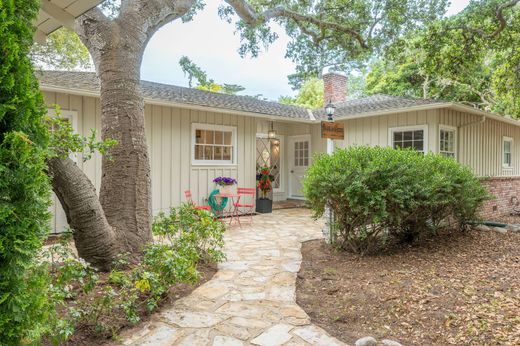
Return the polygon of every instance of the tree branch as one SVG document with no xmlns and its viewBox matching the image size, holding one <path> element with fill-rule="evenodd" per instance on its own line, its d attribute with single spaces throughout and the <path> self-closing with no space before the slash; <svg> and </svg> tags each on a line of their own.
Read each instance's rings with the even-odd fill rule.
<svg viewBox="0 0 520 346">
<path fill-rule="evenodd" d="M 501 5 L 497 8 L 496 17 L 499 23 L 497 29 L 491 33 L 487 34 L 484 30 L 477 28 L 469 27 L 464 25 L 450 28 L 452 30 L 465 30 L 476 34 L 486 39 L 492 39 L 499 35 L 507 26 L 507 22 L 503 15 L 504 10 L 511 8 L 520 3 L 520 0 L 512 0 L 512 1 L 505 3 Z"/>
<path fill-rule="evenodd" d="M 360 33 L 353 29 L 337 23 L 321 20 L 311 16 L 305 15 L 289 10 L 282 6 L 277 6 L 258 14 L 253 7 L 246 0 L 225 0 L 235 11 L 239 17 L 251 27 L 255 27 L 269 22 L 271 19 L 282 18 L 292 19 L 304 33 L 308 34 L 310 31 L 303 26 L 302 23 L 307 23 L 312 24 L 322 29 L 328 29 L 337 31 L 351 36 L 359 43 L 362 48 L 369 48 L 367 43 Z M 315 38 L 319 35 L 311 34 L 311 37 Z"/>
<path fill-rule="evenodd" d="M 75 31 L 78 35 L 83 43 L 88 49 L 93 59 L 95 64 L 97 64 L 99 53 L 104 47 L 108 41 L 114 26 L 113 22 L 103 14 L 103 13 L 99 8 L 94 7 L 75 20 Z"/>
<path fill-rule="evenodd" d="M 495 104 L 495 101 L 491 92 L 483 92 L 470 85 L 466 83 L 463 83 L 452 79 L 444 78 L 440 78 L 439 81 L 441 85 L 454 85 L 462 87 L 477 95 L 481 100 L 481 104 L 484 105 L 488 105 L 490 106 Z"/>
<path fill-rule="evenodd" d="M 196 4 L 197 0 L 124 0 L 121 5 L 120 14 L 120 24 L 122 28 L 128 25 L 134 27 L 139 27 L 142 32 L 146 35 L 147 42 L 159 28 L 168 23 L 183 16 L 191 10 Z"/>
</svg>

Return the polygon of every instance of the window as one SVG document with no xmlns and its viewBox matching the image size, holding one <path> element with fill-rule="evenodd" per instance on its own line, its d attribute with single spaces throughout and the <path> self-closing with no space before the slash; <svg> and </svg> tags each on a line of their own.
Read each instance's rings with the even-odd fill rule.
<svg viewBox="0 0 520 346">
<path fill-rule="evenodd" d="M 282 140 L 281 138 L 268 138 L 267 135 L 261 134 L 257 134 L 256 143 L 257 158 L 256 163 L 257 172 L 263 165 L 269 167 L 270 173 L 274 177 L 272 185 L 275 191 L 282 191 L 282 178 L 281 180 L 282 165 L 283 161 L 281 148 Z"/>
<path fill-rule="evenodd" d="M 309 141 L 305 140 L 303 141 L 298 141 L 294 142 L 294 156 L 295 160 L 294 165 L 296 167 L 305 167 L 309 165 Z"/>
<path fill-rule="evenodd" d="M 59 113 L 62 121 L 70 123 L 71 126 L 74 132 L 74 133 L 78 133 L 78 115 L 77 111 L 64 110 L 60 110 Z M 56 109 L 50 108 L 46 110 L 48 111 L 47 112 L 50 117 L 56 117 Z M 77 163 L 78 161 L 78 154 L 76 153 L 71 153 L 69 156 L 71 160 L 72 160 Z M 54 130 L 56 125 L 54 125 L 48 130 L 52 131 Z"/>
<path fill-rule="evenodd" d="M 456 158 L 456 128 L 441 125 L 439 132 L 439 153 L 444 156 L 449 157 Z"/>
<path fill-rule="evenodd" d="M 513 139 L 509 137 L 503 137 L 503 167 L 507 168 L 511 168 L 512 166 L 512 155 L 513 143 Z"/>
<path fill-rule="evenodd" d="M 415 127 L 391 128 L 390 131 L 390 138 L 391 142 L 390 145 L 395 149 L 404 149 L 411 148 L 418 151 L 423 153 L 426 152 L 426 142 L 427 144 L 426 135 L 427 130 L 426 126 L 419 126 Z"/>
<path fill-rule="evenodd" d="M 233 164 L 236 160 L 236 127 L 202 124 L 192 124 L 192 139 L 193 147 L 192 164 Z"/>
</svg>

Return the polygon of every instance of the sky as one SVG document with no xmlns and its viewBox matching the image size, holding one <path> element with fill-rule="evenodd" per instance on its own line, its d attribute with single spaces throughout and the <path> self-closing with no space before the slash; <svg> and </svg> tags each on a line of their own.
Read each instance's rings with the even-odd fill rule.
<svg viewBox="0 0 520 346">
<path fill-rule="evenodd" d="M 182 71 L 178 63 L 183 55 L 187 56 L 195 63 L 207 72 L 209 78 L 214 79 L 216 83 L 240 84 L 246 88 L 241 94 L 255 95 L 260 94 L 271 100 L 277 100 L 279 96 L 295 94 L 288 83 L 287 76 L 295 72 L 295 66 L 290 60 L 285 58 L 286 47 L 289 39 L 284 33 L 282 28 L 274 25 L 274 30 L 278 33 L 279 37 L 275 42 L 261 52 L 257 58 L 241 58 L 237 52 L 240 45 L 239 35 L 235 33 L 234 24 L 227 23 L 218 16 L 218 6 L 221 1 L 211 0 L 206 2 L 206 7 L 196 15 L 192 22 L 184 23 L 178 20 L 164 26 L 153 36 L 145 50 L 141 72 L 141 78 L 145 80 L 188 87 L 188 79 Z M 457 14 L 468 4 L 469 0 L 452 0 L 447 15 Z"/>
</svg>

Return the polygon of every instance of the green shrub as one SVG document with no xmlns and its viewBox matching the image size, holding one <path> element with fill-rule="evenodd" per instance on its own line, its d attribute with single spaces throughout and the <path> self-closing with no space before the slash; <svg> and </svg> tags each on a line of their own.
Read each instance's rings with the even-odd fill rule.
<svg viewBox="0 0 520 346">
<path fill-rule="evenodd" d="M 50 199 L 48 182 L 44 170 L 44 160 L 47 149 L 47 131 L 43 124 L 43 118 L 46 112 L 44 106 L 28 55 L 32 43 L 33 31 L 33 21 L 38 13 L 40 2 L 36 0 L 0 0 L 0 344 L 5 345 L 16 345 L 37 342 L 47 327 L 47 323 L 52 312 L 47 299 L 48 274 L 45 267 L 37 264 L 35 257 L 41 247 L 43 238 L 48 234 L 49 220 L 48 210 Z"/>
<path fill-rule="evenodd" d="M 433 154 L 424 155 L 410 150 L 395 150 L 390 148 L 357 146 L 338 150 L 332 155 L 323 155 L 316 157 L 312 166 L 308 169 L 304 181 L 304 193 L 316 217 L 321 217 L 327 205 L 334 211 L 333 229 L 336 235 L 335 245 L 360 253 L 375 252 L 393 242 L 414 241 L 424 236 L 434 234 L 441 228 L 464 228 L 469 221 L 477 218 L 477 209 L 488 196 L 486 191 L 472 172 L 452 159 Z"/>
<path fill-rule="evenodd" d="M 192 204 L 185 204 L 177 208 L 172 208 L 169 214 L 161 213 L 157 216 L 153 224 L 153 230 L 159 241 L 148 245 L 145 249 L 142 263 L 130 263 L 123 254 L 116 260 L 111 271 L 105 281 L 99 278 L 94 268 L 73 253 L 66 239 L 48 248 L 42 257 L 49 259 L 52 276 L 50 295 L 52 306 L 61 311 L 62 319 L 53 319 L 48 329 L 47 340 L 56 344 L 69 338 L 77 326 L 81 326 L 99 334 L 113 336 L 117 334 L 124 320 L 134 324 L 139 322 L 142 314 L 154 311 L 162 299 L 166 297 L 172 286 L 181 283 L 197 283 L 200 277 L 197 266 L 201 261 L 214 262 L 221 262 L 225 257 L 222 251 L 225 226 L 209 212 L 194 209 Z"/>
</svg>

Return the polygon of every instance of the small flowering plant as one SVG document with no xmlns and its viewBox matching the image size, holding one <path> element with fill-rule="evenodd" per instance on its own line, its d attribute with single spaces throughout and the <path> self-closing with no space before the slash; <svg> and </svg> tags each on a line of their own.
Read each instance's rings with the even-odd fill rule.
<svg viewBox="0 0 520 346">
<path fill-rule="evenodd" d="M 261 191 L 262 195 L 261 194 L 261 199 L 267 199 L 268 192 L 269 193 L 272 189 L 272 182 L 274 178 L 274 176 L 270 174 L 270 168 L 266 166 L 262 166 L 259 170 L 257 174 L 257 188 Z"/>
<path fill-rule="evenodd" d="M 237 180 L 233 178 L 229 177 L 217 177 L 212 181 L 216 184 L 222 186 L 234 185 L 237 184 Z"/>
</svg>

